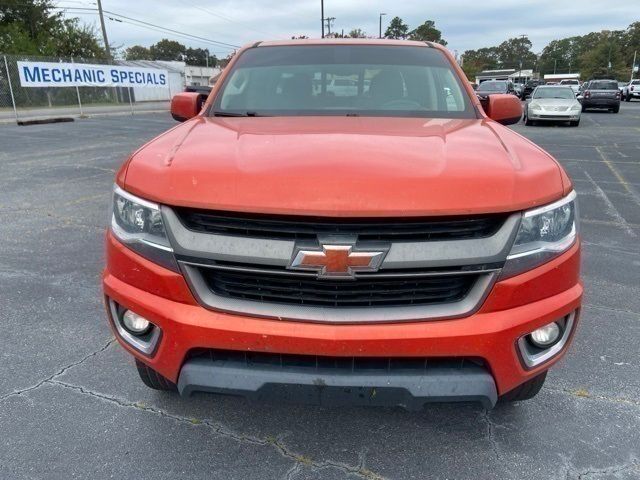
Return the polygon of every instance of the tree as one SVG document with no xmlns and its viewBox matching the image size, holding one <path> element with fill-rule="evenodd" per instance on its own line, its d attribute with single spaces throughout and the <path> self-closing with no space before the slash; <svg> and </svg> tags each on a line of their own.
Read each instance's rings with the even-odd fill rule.
<svg viewBox="0 0 640 480">
<path fill-rule="evenodd" d="M 463 69 L 468 78 L 472 80 L 480 72 L 484 70 L 493 69 L 497 67 L 499 60 L 497 49 L 497 47 L 486 47 L 475 50 L 468 50 L 464 52 L 462 56 L 463 60 Z"/>
<path fill-rule="evenodd" d="M 409 30 L 409 26 L 403 22 L 401 18 L 396 16 L 391 21 L 389 25 L 384 34 L 385 38 L 396 39 L 406 39 L 408 35 Z"/>
<path fill-rule="evenodd" d="M 355 28 L 357 29 L 353 29 L 349 32 L 348 37 L 353 38 L 366 38 L 366 33 L 362 30 L 359 28 Z"/>
<path fill-rule="evenodd" d="M 208 50 L 200 48 L 187 48 L 184 55 L 184 60 L 187 64 L 197 66 L 204 66 L 215 67 L 217 63 L 218 59 L 216 57 L 209 54 Z"/>
<path fill-rule="evenodd" d="M 580 58 L 581 69 L 580 73 L 583 78 L 624 78 L 628 77 L 630 71 L 625 64 L 621 46 L 615 39 L 614 35 L 609 35 L 607 39 L 603 39 L 601 43 L 594 48 L 584 52 Z"/>
<path fill-rule="evenodd" d="M 230 52 L 227 57 L 223 59 L 219 60 L 218 65 L 222 68 L 226 68 L 226 67 L 231 60 L 232 60 L 236 53 L 235 51 Z"/>
<path fill-rule="evenodd" d="M 149 49 L 143 46 L 137 45 L 133 45 L 135 46 L 130 47 L 125 50 L 124 55 L 126 60 L 151 60 L 152 58 L 151 53 Z"/>
<path fill-rule="evenodd" d="M 163 39 L 158 42 L 150 46 L 149 50 L 153 60 L 176 61 L 182 61 L 187 48 L 182 44 L 176 41 L 165 39 Z"/>
<path fill-rule="evenodd" d="M 524 69 L 533 67 L 537 60 L 537 56 L 531 51 L 532 43 L 525 35 L 524 37 L 511 38 L 501 43 L 496 49 L 498 60 L 502 68 L 509 68 L 520 69 L 520 65 Z"/>
<path fill-rule="evenodd" d="M 3 0 L 0 4 L 0 52 L 12 54 L 26 54 L 52 56 L 69 56 L 85 58 L 104 57 L 105 53 L 93 28 L 81 24 L 77 18 L 65 19 L 60 12 L 56 12 L 51 0 Z"/>
<path fill-rule="evenodd" d="M 435 27 L 435 21 L 427 20 L 421 25 L 416 28 L 409 33 L 409 39 L 413 40 L 422 41 L 430 41 L 438 43 L 442 45 L 447 45 L 447 42 L 442 38 L 441 31 Z"/>
</svg>

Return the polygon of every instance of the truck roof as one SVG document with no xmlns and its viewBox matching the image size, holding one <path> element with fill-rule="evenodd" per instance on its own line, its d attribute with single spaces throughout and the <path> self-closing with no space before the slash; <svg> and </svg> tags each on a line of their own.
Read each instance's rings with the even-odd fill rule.
<svg viewBox="0 0 640 480">
<path fill-rule="evenodd" d="M 246 45 L 245 47 L 258 46 L 279 46 L 302 45 L 366 45 L 417 46 L 445 49 L 444 47 L 433 42 L 429 42 L 408 40 L 382 39 L 371 39 L 341 38 L 325 38 L 323 39 L 302 39 L 280 40 L 261 41 Z"/>
</svg>

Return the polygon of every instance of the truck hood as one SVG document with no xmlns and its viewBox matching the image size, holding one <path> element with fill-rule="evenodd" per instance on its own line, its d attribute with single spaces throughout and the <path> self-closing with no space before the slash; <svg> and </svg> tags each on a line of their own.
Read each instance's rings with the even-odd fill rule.
<svg viewBox="0 0 640 480">
<path fill-rule="evenodd" d="M 491 120 L 358 117 L 197 117 L 163 134 L 140 149 L 133 155 L 119 178 L 125 189 L 142 197 L 163 204 L 230 211 L 329 216 L 396 216 L 445 215 L 515 211 L 554 201 L 571 187 L 554 159 L 529 141 Z"/>
</svg>

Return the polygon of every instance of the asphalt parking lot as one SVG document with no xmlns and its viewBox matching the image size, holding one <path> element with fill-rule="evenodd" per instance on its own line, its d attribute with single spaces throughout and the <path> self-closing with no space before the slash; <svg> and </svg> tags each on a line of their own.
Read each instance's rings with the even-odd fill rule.
<svg viewBox="0 0 640 480">
<path fill-rule="evenodd" d="M 168 114 L 102 117 L 62 124 L 0 127 L 0 453 L 0 479 L 82 478 L 225 479 L 547 479 L 640 479 L 640 102 L 624 103 L 619 114 L 588 112 L 578 128 L 549 126 L 525 127 L 521 122 L 513 128 L 554 154 L 570 173 L 579 195 L 584 245 L 583 272 L 586 294 L 581 327 L 568 357 L 552 371 L 542 392 L 532 401 L 500 406 L 488 412 L 476 405 L 433 405 L 418 413 L 376 408 L 335 409 L 250 403 L 237 398 L 202 395 L 187 399 L 148 390 L 139 380 L 132 361 L 115 342 L 106 324 L 99 281 L 103 260 L 103 242 L 114 172 L 126 155 L 142 143 L 175 124 Z"/>
</svg>

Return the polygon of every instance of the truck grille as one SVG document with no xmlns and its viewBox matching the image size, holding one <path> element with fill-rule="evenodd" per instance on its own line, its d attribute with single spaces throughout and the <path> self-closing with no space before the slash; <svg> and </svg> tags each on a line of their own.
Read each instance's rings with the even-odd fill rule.
<svg viewBox="0 0 640 480">
<path fill-rule="evenodd" d="M 464 298 L 480 274 L 476 273 L 467 273 L 440 275 L 435 274 L 377 278 L 373 275 L 357 277 L 353 280 L 331 280 L 319 279 L 312 275 L 302 275 L 278 272 L 238 271 L 201 267 L 200 271 L 208 287 L 215 295 L 234 299 L 304 306 L 335 307 L 398 306 L 440 304 L 459 301 Z"/>
<path fill-rule="evenodd" d="M 508 214 L 493 214 L 458 217 L 448 217 L 372 219 L 329 219 L 323 217 L 280 216 L 219 212 L 176 207 L 174 210 L 184 226 L 193 231 L 224 235 L 285 240 L 314 239 L 319 235 L 357 235 L 360 241 L 370 240 L 391 241 L 424 241 L 484 238 L 492 235 L 502 226 Z"/>
</svg>

